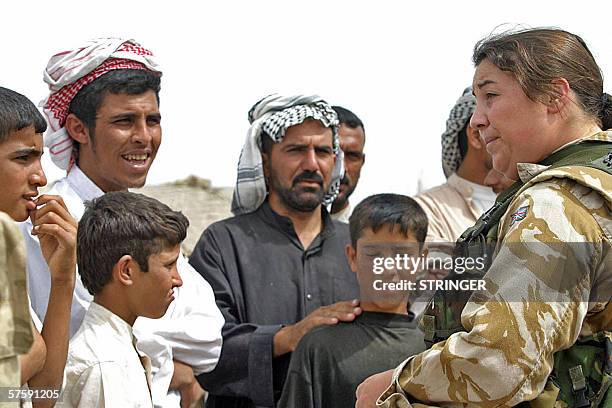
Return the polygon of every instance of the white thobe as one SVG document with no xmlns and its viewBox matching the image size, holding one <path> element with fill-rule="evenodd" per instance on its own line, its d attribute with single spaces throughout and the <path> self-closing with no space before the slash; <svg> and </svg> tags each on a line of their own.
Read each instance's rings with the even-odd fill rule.
<svg viewBox="0 0 612 408">
<path fill-rule="evenodd" d="M 183 285 L 175 290 L 175 299 L 170 305 L 165 315 L 160 319 L 138 318 L 134 325 L 134 331 L 138 340 L 138 348 L 147 354 L 152 360 L 153 377 L 152 390 L 155 407 L 180 407 L 180 395 L 175 391 L 169 393 L 168 389 L 173 373 L 173 360 L 178 360 L 192 367 L 196 375 L 213 370 L 218 361 L 222 343 L 221 330 L 225 321 L 216 305 L 213 291 L 207 281 L 191 267 L 185 258 L 181 256 L 177 264 L 178 271 L 183 281 Z M 43 257 L 38 239 L 31 235 L 32 223 L 28 220 L 20 225 L 26 242 L 29 291 L 33 309 L 40 319 L 44 321 L 50 290 L 50 273 L 46 262 Z M 47 194 L 57 195 L 61 196 L 73 217 L 80 221 L 85 209 L 84 202 L 105 194 L 75 165 L 66 177 L 56 182 Z M 71 314 L 70 331 L 71 337 L 77 331 L 93 298 L 85 288 L 77 271 L 77 278 L 73 298 Z"/>
<path fill-rule="evenodd" d="M 70 341 L 69 349 L 65 371 L 62 392 L 55 406 L 59 408 L 109 408 L 118 407 L 151 408 L 152 404 L 150 389 L 150 363 L 148 357 L 138 352 L 135 346 L 136 341 L 131 326 L 121 318 L 102 306 L 92 301 L 87 311 L 81 326 Z"/>
</svg>

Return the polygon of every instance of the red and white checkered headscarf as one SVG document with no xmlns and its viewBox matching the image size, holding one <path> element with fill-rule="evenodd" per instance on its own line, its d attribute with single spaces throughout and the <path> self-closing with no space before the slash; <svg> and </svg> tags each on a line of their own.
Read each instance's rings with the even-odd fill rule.
<svg viewBox="0 0 612 408">
<path fill-rule="evenodd" d="M 117 69 L 139 69 L 161 72 L 152 52 L 144 48 L 132 39 L 102 38 L 89 41 L 85 46 L 61 52 L 51 57 L 44 72 L 44 80 L 49 86 L 50 94 L 41 104 L 45 115 L 49 124 L 49 128 L 45 137 L 45 144 L 49 149 L 53 161 L 58 167 L 68 170 L 75 161 L 73 145 L 73 141 L 64 128 L 65 123 L 71 101 L 82 88 L 107 72 Z"/>
</svg>

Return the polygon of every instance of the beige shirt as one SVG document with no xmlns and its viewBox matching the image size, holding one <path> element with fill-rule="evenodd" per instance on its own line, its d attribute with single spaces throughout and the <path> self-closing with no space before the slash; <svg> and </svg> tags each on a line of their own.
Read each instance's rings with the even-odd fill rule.
<svg viewBox="0 0 612 408">
<path fill-rule="evenodd" d="M 449 242 L 454 243 L 467 228 L 473 226 L 482 213 L 489 208 L 481 208 L 487 205 L 479 204 L 473 199 L 476 192 L 481 198 L 488 189 L 490 196 L 490 205 L 495 202 L 495 193 L 489 188 L 472 183 L 453 173 L 444 184 L 432 188 L 421 193 L 414 198 L 421 206 L 427 215 L 429 223 L 427 237 L 428 242 Z M 482 203 L 487 201 L 482 199 L 478 201 Z"/>
<path fill-rule="evenodd" d="M 136 340 L 130 325 L 112 312 L 92 301 L 79 329 L 70 341 L 68 358 L 64 374 L 64 388 L 56 407 L 102 408 L 125 407 L 145 407 L 149 408 L 153 406 L 150 390 L 150 360 L 135 349 Z"/>
</svg>

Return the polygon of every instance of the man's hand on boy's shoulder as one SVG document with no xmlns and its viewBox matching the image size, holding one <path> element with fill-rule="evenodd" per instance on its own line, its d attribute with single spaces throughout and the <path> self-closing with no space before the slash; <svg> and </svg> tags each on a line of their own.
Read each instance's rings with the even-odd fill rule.
<svg viewBox="0 0 612 408">
<path fill-rule="evenodd" d="M 362 313 L 359 300 L 355 299 L 354 300 L 342 301 L 326 306 L 322 306 L 316 309 L 303 319 L 295 324 L 286 326 L 277 332 L 273 340 L 274 356 L 279 356 L 294 351 L 302 337 L 311 330 L 316 327 L 326 325 L 334 325 L 340 322 L 352 322 L 356 317 Z"/>
<path fill-rule="evenodd" d="M 52 282 L 60 283 L 74 283 L 75 279 L 76 263 L 77 222 L 70 214 L 62 198 L 55 195 L 41 195 L 36 200 L 36 209 L 29 214 L 33 225 L 32 235 L 38 236 L 42 253 L 50 269 Z"/>
</svg>

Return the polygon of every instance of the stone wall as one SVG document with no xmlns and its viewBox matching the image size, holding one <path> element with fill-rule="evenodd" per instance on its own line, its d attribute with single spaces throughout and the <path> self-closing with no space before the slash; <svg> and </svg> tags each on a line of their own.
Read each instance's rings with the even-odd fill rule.
<svg viewBox="0 0 612 408">
<path fill-rule="evenodd" d="M 187 237 L 183 244 L 183 250 L 185 255 L 189 256 L 204 230 L 214 222 L 232 216 L 230 209 L 233 187 L 214 188 L 211 181 L 192 176 L 182 180 L 165 184 L 148 186 L 138 189 L 131 190 L 157 199 L 174 209 L 182 212 L 190 221 Z"/>
</svg>

